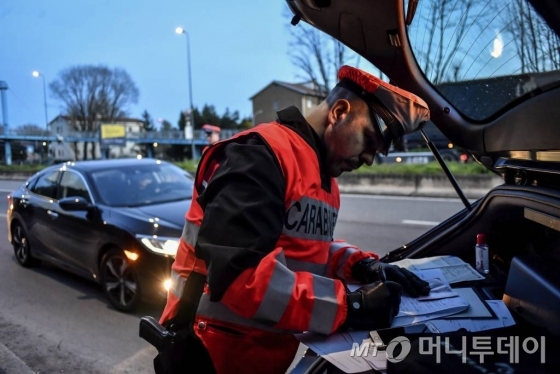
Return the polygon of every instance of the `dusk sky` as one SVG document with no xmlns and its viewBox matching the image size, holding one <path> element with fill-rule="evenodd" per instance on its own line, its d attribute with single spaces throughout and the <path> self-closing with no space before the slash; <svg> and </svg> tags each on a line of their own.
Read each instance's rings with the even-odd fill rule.
<svg viewBox="0 0 560 374">
<path fill-rule="evenodd" d="M 186 35 L 177 35 L 174 30 L 179 26 L 184 27 L 190 35 L 193 103 L 196 108 L 207 104 L 214 105 L 220 116 L 228 107 L 231 111 L 238 110 L 243 117 L 252 115 L 250 97 L 274 80 L 293 82 L 300 81 L 287 53 L 289 41 L 288 20 L 284 15 L 285 1 L 279 0 L 0 0 L 0 79 L 7 83 L 8 124 L 12 127 L 28 124 L 45 125 L 42 78 L 33 78 L 32 73 L 35 69 L 45 75 L 47 84 L 55 79 L 61 70 L 76 65 L 99 64 L 126 69 L 140 90 L 139 103 L 128 108 L 131 117 L 138 117 L 146 109 L 156 120 L 159 116 L 176 126 L 180 111 L 189 108 Z M 62 105 L 47 92 L 49 121 L 62 112 Z"/>
</svg>

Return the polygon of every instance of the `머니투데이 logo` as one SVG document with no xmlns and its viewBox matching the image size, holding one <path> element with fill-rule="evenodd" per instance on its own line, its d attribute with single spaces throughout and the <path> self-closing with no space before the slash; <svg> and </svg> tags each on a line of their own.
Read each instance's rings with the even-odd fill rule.
<svg viewBox="0 0 560 374">
<path fill-rule="evenodd" d="M 411 348 L 410 340 L 406 337 L 402 336 L 398 336 L 391 340 L 387 346 L 385 350 L 386 352 L 387 360 L 393 363 L 398 363 L 405 359 L 410 352 Z M 400 345 L 400 353 L 398 348 Z"/>
</svg>

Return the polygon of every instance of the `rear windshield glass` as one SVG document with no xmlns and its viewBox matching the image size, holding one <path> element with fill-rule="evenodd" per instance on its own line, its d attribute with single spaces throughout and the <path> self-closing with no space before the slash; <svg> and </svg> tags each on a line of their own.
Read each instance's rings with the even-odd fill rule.
<svg viewBox="0 0 560 374">
<path fill-rule="evenodd" d="M 413 52 L 422 71 L 435 88 L 463 115 L 477 121 L 488 119 L 516 101 L 530 97 L 556 86 L 560 83 L 560 39 L 526 0 L 485 1 L 475 0 L 419 0 L 412 23 L 408 27 L 408 35 Z"/>
</svg>

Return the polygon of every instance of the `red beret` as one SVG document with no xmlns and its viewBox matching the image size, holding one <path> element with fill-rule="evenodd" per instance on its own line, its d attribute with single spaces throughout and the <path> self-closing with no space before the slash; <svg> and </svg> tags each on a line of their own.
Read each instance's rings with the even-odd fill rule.
<svg viewBox="0 0 560 374">
<path fill-rule="evenodd" d="M 204 124 L 202 127 L 202 130 L 209 134 L 213 132 L 219 133 L 221 132 L 221 128 L 220 127 L 208 124 Z"/>
<path fill-rule="evenodd" d="M 362 70 L 348 66 L 343 66 L 339 69 L 338 76 L 339 81 L 338 86 L 348 89 L 364 100 L 370 108 L 373 122 L 378 125 L 385 142 L 385 152 L 386 154 L 392 141 L 419 129 L 429 120 L 430 112 L 427 104 L 419 97 L 409 92 L 392 85 Z"/>
</svg>

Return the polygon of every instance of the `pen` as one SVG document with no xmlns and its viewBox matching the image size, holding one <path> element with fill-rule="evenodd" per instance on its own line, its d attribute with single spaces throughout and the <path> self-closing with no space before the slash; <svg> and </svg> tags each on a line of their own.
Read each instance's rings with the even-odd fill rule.
<svg viewBox="0 0 560 374">
<path fill-rule="evenodd" d="M 378 269 L 378 275 L 379 279 L 381 282 L 385 282 L 386 280 L 386 276 L 383 268 L 380 266 Z"/>
</svg>

